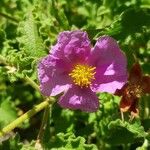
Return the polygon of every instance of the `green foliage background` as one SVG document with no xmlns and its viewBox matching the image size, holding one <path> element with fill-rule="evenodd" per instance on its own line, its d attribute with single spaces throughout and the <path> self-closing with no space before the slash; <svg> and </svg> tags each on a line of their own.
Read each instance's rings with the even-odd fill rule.
<svg viewBox="0 0 150 150">
<path fill-rule="evenodd" d="M 118 40 L 120 46 L 127 56 L 129 70 L 134 61 L 133 56 L 138 58 L 145 74 L 150 74 L 150 0 L 42 0 L 0 0 L 0 130 L 4 127 L 30 109 L 35 105 L 42 102 L 42 97 L 39 92 L 30 85 L 26 79 L 26 75 L 38 84 L 37 73 L 37 64 L 40 58 L 48 54 L 51 46 L 55 44 L 59 32 L 66 30 L 70 30 L 81 29 L 87 31 L 92 42 L 94 44 L 99 36 L 106 34 L 111 36 Z M 95 113 L 86 113 L 78 111 L 72 111 L 61 108 L 55 103 L 49 113 L 48 124 L 42 143 L 44 149 L 61 150 L 122 150 L 120 149 L 129 150 L 145 150 L 150 149 L 150 97 L 146 95 L 141 98 L 139 103 L 140 113 L 140 117 L 132 120 L 129 117 L 129 113 L 125 114 L 125 121 L 122 121 L 119 110 L 119 104 L 120 98 L 104 93 L 98 94 L 101 104 L 99 110 Z M 40 112 L 32 118 L 26 121 L 8 135 L 0 139 L 0 149 L 5 150 L 34 150 L 37 137 L 44 112 Z"/>
</svg>

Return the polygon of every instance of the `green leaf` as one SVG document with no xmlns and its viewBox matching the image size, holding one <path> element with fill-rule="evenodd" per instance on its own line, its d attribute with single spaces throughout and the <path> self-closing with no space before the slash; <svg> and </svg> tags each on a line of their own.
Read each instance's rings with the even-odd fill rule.
<svg viewBox="0 0 150 150">
<path fill-rule="evenodd" d="M 52 4 L 51 8 L 52 12 L 51 10 L 52 13 L 56 18 L 61 27 L 63 27 L 64 30 L 66 30 L 70 29 L 68 21 L 63 9 L 61 9 L 57 8 L 57 7 L 54 0 L 52 0 Z"/>
<path fill-rule="evenodd" d="M 8 139 L 10 140 L 5 140 L 1 143 L 0 144 L 0 149 L 3 150 L 3 149 L 8 150 L 36 150 L 35 147 L 35 141 L 31 141 L 30 143 L 28 142 L 25 143 L 21 142 L 19 134 L 15 134 L 17 135 L 13 135 Z"/>
<path fill-rule="evenodd" d="M 143 32 L 143 31 L 145 27 L 148 28 L 150 27 L 150 14 L 148 10 L 139 8 L 138 9 L 134 8 L 132 8 L 125 10 L 119 17 L 118 19 L 117 19 L 109 26 L 107 28 L 97 29 L 97 31 L 99 31 L 95 36 L 94 38 L 96 39 L 100 36 L 106 34 L 114 37 L 118 39 L 119 40 L 123 39 L 130 35 L 134 35 L 132 34 Z"/>
<path fill-rule="evenodd" d="M 36 57 L 34 58 L 38 57 L 41 57 L 45 55 L 46 55 L 45 46 L 44 48 L 43 42 L 40 36 L 39 37 L 38 28 L 36 22 L 34 19 L 32 12 L 33 11 L 29 11 L 26 16 L 25 20 L 21 22 L 19 28 L 18 27 L 18 32 L 20 36 L 18 39 L 20 45 L 20 49 L 24 51 L 27 56 Z"/>
<path fill-rule="evenodd" d="M 107 142 L 110 142 L 112 144 L 120 144 L 123 143 L 121 144 L 133 143 L 136 139 L 138 142 L 138 139 L 143 141 L 146 136 L 147 135 L 145 131 L 144 132 L 144 128 L 140 125 L 142 124 L 137 120 L 135 122 L 131 123 L 118 119 L 114 121 L 111 121 L 108 126 L 109 130 L 109 134 L 110 133 L 107 139 Z"/>
<path fill-rule="evenodd" d="M 65 133 L 60 133 L 56 135 L 56 138 L 54 142 L 52 143 L 51 141 L 49 144 L 50 148 L 49 146 L 49 150 L 51 148 L 51 150 L 57 150 L 55 149 L 60 150 L 66 149 L 70 150 L 68 149 L 73 150 L 83 150 L 81 149 L 88 150 L 97 150 L 97 149 L 96 145 L 92 144 L 85 144 L 85 140 L 84 138 L 79 136 L 77 137 L 75 137 L 75 135 L 70 133 L 64 134 Z M 50 147 L 52 146 L 52 148 Z"/>
<path fill-rule="evenodd" d="M 126 32 L 130 33 L 139 32 L 141 31 L 143 26 L 145 26 L 150 27 L 150 13 L 149 15 L 148 10 L 140 9 L 128 9 L 128 10 L 124 12 L 121 16 L 122 20 L 121 18 L 121 24 Z"/>
<path fill-rule="evenodd" d="M 2 128 L 17 118 L 17 113 L 15 108 L 10 101 L 10 98 L 9 97 L 4 100 L 5 101 L 0 101 L 0 128 Z"/>
<path fill-rule="evenodd" d="M 149 140 L 147 139 L 145 139 L 142 146 L 139 147 L 135 150 L 148 150 L 149 148 Z"/>
<path fill-rule="evenodd" d="M 9 140 L 5 140 L 1 143 L 0 144 L 0 149 L 4 149 L 11 150 L 9 149 L 14 150 L 20 150 L 23 144 L 20 143 L 20 138 L 18 134 L 17 133 L 14 137 L 14 135 L 9 138 Z"/>
<path fill-rule="evenodd" d="M 35 141 L 31 141 L 31 142 L 26 144 L 22 143 L 19 144 L 22 146 L 21 149 L 17 149 L 20 150 L 37 150 L 35 147 Z M 40 149 L 39 148 L 39 150 L 40 150 Z"/>
<path fill-rule="evenodd" d="M 108 127 L 111 129 L 112 128 L 119 127 L 117 126 L 125 128 L 129 131 L 135 135 L 135 137 L 145 137 L 146 135 L 146 134 L 143 127 L 142 127 L 140 122 L 138 121 L 134 121 L 136 122 L 131 123 L 124 121 L 123 121 L 119 119 L 118 119 L 114 121 L 111 121 Z"/>
</svg>

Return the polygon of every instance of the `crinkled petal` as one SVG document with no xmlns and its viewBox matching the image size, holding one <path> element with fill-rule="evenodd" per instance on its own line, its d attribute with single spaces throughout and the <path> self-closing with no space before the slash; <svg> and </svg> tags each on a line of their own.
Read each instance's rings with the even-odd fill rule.
<svg viewBox="0 0 150 150">
<path fill-rule="evenodd" d="M 95 79 L 91 85 L 91 90 L 94 92 L 101 92 L 116 93 L 114 92 L 118 89 L 121 89 L 125 83 L 125 82 L 127 79 L 127 77 L 125 76 L 102 76 L 100 79 L 99 77 L 95 78 Z"/>
<path fill-rule="evenodd" d="M 129 110 L 130 111 L 132 116 L 134 117 L 138 117 L 139 115 L 139 109 L 137 107 L 138 103 L 138 99 L 134 99 L 131 106 Z"/>
<path fill-rule="evenodd" d="M 88 37 L 87 33 L 79 30 L 74 30 L 76 31 L 66 31 L 62 32 L 59 34 L 57 42 L 55 46 L 53 46 L 50 52 L 53 55 L 59 57 L 57 58 L 65 59 L 69 60 L 69 61 L 74 63 L 79 62 L 85 61 L 90 53 L 90 41 Z"/>
<path fill-rule="evenodd" d="M 125 96 L 124 95 L 121 99 L 120 104 L 120 110 L 123 112 L 125 112 L 129 110 L 132 104 L 132 100 Z"/>
<path fill-rule="evenodd" d="M 60 59 L 50 55 L 48 55 L 48 56 L 44 58 L 39 62 L 38 69 L 38 75 L 40 83 L 40 88 L 43 95 L 48 96 L 54 96 L 61 93 L 62 92 L 68 90 L 71 84 L 71 80 L 68 75 L 68 72 L 70 69 L 71 68 L 69 64 Z"/>
<path fill-rule="evenodd" d="M 129 73 L 129 80 L 131 84 L 139 84 L 141 82 L 142 78 L 142 70 L 139 63 L 137 62 L 135 63 L 134 63 Z"/>
<path fill-rule="evenodd" d="M 143 91 L 143 93 L 147 94 L 145 93 L 150 94 L 150 76 L 143 76 L 142 81 L 141 85 L 142 84 L 141 86 L 143 87 L 141 87 Z"/>
<path fill-rule="evenodd" d="M 126 95 L 124 95 L 121 100 L 120 103 L 120 110 L 123 112 L 127 112 L 127 111 L 131 112 L 131 115 L 135 117 L 137 117 L 139 112 L 137 106 L 138 102 L 138 98 L 131 98 Z"/>
<path fill-rule="evenodd" d="M 113 93 L 117 90 L 115 89 L 121 89 L 124 84 L 126 83 L 127 79 L 127 62 L 126 57 L 122 51 L 120 49 L 116 41 L 112 38 L 108 36 L 102 36 L 97 42 L 91 53 L 91 55 L 89 58 L 89 62 L 92 66 L 96 66 L 96 70 L 95 79 L 92 84 L 91 89 L 95 92 L 106 92 Z"/>
<path fill-rule="evenodd" d="M 94 92 L 93 92 L 88 88 L 84 89 L 83 87 L 82 89 L 78 87 L 74 86 L 68 90 L 60 99 L 58 103 L 59 103 L 60 106 L 64 108 L 75 109 L 79 109 L 86 112 L 92 112 L 97 111 L 99 106 L 99 102 L 98 98 Z"/>
<path fill-rule="evenodd" d="M 124 95 L 125 94 L 126 95 L 127 94 L 126 91 L 129 85 L 127 82 L 121 89 L 117 89 L 115 93 L 115 95 L 120 96 Z"/>
</svg>

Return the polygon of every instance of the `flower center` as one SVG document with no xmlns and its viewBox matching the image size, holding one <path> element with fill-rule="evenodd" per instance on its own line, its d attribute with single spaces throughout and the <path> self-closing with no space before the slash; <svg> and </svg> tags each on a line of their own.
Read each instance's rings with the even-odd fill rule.
<svg viewBox="0 0 150 150">
<path fill-rule="evenodd" d="M 77 64 L 69 75 L 70 76 L 72 77 L 74 83 L 82 88 L 83 87 L 88 87 L 91 83 L 94 78 L 95 80 L 94 76 L 96 72 L 95 71 L 96 67 L 93 67 L 86 65 Z"/>
</svg>

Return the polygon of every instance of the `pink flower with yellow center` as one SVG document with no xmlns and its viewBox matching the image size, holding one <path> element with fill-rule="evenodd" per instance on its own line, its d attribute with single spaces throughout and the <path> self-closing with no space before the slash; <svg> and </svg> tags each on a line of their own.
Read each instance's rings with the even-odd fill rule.
<svg viewBox="0 0 150 150">
<path fill-rule="evenodd" d="M 87 34 L 88 33 L 78 30 L 74 31 L 66 31 L 59 34 L 57 42 L 52 48 L 49 55 L 45 57 L 39 62 L 38 71 L 41 92 L 46 96 L 55 96 L 63 92 L 64 94 L 59 98 L 58 104 L 62 107 L 72 109 L 79 109 L 83 111 L 89 112 L 93 112 L 97 110 L 99 106 L 99 102 L 96 92 L 103 92 L 114 93 L 117 89 L 121 89 L 125 83 L 127 79 L 126 61 L 126 57 L 120 49 L 116 41 L 112 38 L 108 36 L 104 36 L 98 39 L 98 40 L 93 48 L 91 48 L 91 44 Z"/>
</svg>

